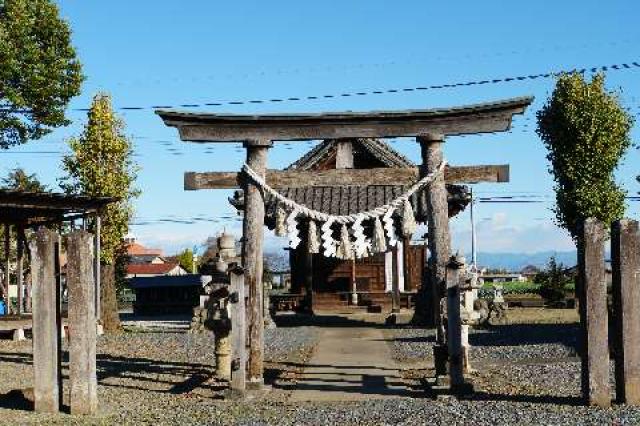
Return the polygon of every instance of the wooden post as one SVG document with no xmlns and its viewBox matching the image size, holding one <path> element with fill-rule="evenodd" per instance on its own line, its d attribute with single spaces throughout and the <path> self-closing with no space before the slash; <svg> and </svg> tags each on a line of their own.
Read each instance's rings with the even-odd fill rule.
<svg viewBox="0 0 640 426">
<path fill-rule="evenodd" d="M 39 412 L 47 412 L 54 413 L 58 412 L 60 399 L 59 386 L 60 381 L 59 368 L 59 334 L 58 321 L 59 315 L 58 294 L 55 272 L 55 247 L 58 237 L 54 231 L 43 228 L 36 232 L 34 240 L 30 244 L 32 276 L 33 282 L 33 318 L 33 354 L 35 410 Z"/>
<path fill-rule="evenodd" d="M 616 399 L 620 403 L 625 403 L 631 405 L 640 405 L 640 230 L 638 221 L 623 219 L 614 223 L 612 228 L 611 243 L 612 265 L 612 287 L 615 325 L 614 330 Z"/>
<path fill-rule="evenodd" d="M 247 179 L 244 185 L 245 211 L 243 229 L 243 266 L 245 270 L 245 277 L 249 290 L 249 296 L 247 308 L 249 324 L 248 324 L 250 344 L 248 366 L 248 384 L 255 389 L 260 389 L 264 386 L 263 369 L 264 344 L 263 295 L 262 277 L 263 273 L 263 230 L 265 209 L 264 204 L 264 195 L 261 189 L 251 181 Z M 264 177 L 267 163 L 267 152 L 272 143 L 268 140 L 251 140 L 245 141 L 244 145 L 247 150 L 247 163 L 252 170 L 259 175 Z"/>
<path fill-rule="evenodd" d="M 444 176 L 440 173 L 426 189 L 427 218 L 428 230 L 428 246 L 430 254 L 428 261 L 429 276 L 430 280 L 422 285 L 426 287 L 429 302 L 429 311 L 423 314 L 428 325 L 436 326 L 436 344 L 434 348 L 434 361 L 437 372 L 442 372 L 446 360 L 443 359 L 443 355 L 446 351 L 444 347 L 444 337 L 442 331 L 440 309 L 440 302 L 443 297 L 446 277 L 446 267 L 450 254 L 450 242 L 447 191 Z M 420 177 L 425 176 L 438 168 L 444 159 L 442 149 L 444 141 L 444 136 L 439 134 L 429 134 L 416 138 L 421 147 L 422 161 L 420 168 Z"/>
<path fill-rule="evenodd" d="M 20 317 L 24 311 L 24 252 L 24 229 L 20 226 L 17 230 L 17 254 L 16 277 L 18 295 L 17 296 L 17 313 Z"/>
<path fill-rule="evenodd" d="M 462 328 L 460 313 L 460 289 L 459 284 L 460 276 L 459 271 L 464 267 L 465 259 L 459 256 L 452 256 L 447 266 L 446 284 L 447 290 L 447 337 L 449 366 L 450 384 L 452 389 L 459 389 L 464 383 L 463 369 L 462 332 Z"/>
<path fill-rule="evenodd" d="M 304 270 L 303 276 L 304 280 L 304 285 L 305 297 L 306 301 L 305 304 L 309 313 L 313 313 L 314 294 L 313 291 L 313 254 L 309 252 L 306 247 L 301 249 L 302 257 L 302 263 Z"/>
<path fill-rule="evenodd" d="M 4 279 L 3 296 L 5 300 L 5 309 L 7 314 L 11 314 L 12 312 L 9 293 L 10 293 L 10 230 L 10 226 L 7 222 L 4 227 L 5 232 L 4 235 L 4 249 L 5 253 L 4 266 Z"/>
<path fill-rule="evenodd" d="M 231 311 L 231 326 L 232 364 L 230 385 L 231 397 L 243 397 L 246 389 L 246 366 L 247 362 L 246 345 L 246 306 L 244 275 L 243 268 L 236 266 L 230 269 Z"/>
<path fill-rule="evenodd" d="M 398 247 L 402 242 L 398 242 L 396 246 L 392 249 L 391 253 L 392 273 L 392 289 L 391 293 L 392 303 L 392 313 L 400 313 L 400 301 L 399 280 L 400 276 L 399 253 Z"/>
<path fill-rule="evenodd" d="M 344 140 L 338 140 L 336 143 L 336 169 L 353 169 L 354 165 L 353 147 L 351 140 L 348 139 Z"/>
<path fill-rule="evenodd" d="M 101 218 L 98 212 L 95 217 L 94 254 L 94 272 L 95 294 L 95 315 L 97 320 L 100 321 L 101 317 Z"/>
<path fill-rule="evenodd" d="M 357 282 L 356 279 L 356 258 L 351 259 L 350 278 L 350 282 L 351 292 L 350 296 L 352 305 L 357 306 L 358 304 Z"/>
<path fill-rule="evenodd" d="M 611 401 L 609 379 L 609 364 L 607 294 L 605 279 L 604 253 L 605 230 L 602 223 L 595 219 L 590 218 L 584 221 L 581 238 L 581 245 L 579 257 L 579 270 L 581 283 L 580 316 L 582 332 L 581 376 L 582 394 L 588 404 L 603 407 L 610 407 Z"/>
<path fill-rule="evenodd" d="M 70 402 L 71 414 L 94 414 L 97 410 L 96 343 L 97 338 L 95 320 L 95 280 L 93 244 L 95 240 L 91 234 L 83 230 L 73 232 L 67 236 L 67 276 L 69 323 L 69 360 Z"/>
</svg>

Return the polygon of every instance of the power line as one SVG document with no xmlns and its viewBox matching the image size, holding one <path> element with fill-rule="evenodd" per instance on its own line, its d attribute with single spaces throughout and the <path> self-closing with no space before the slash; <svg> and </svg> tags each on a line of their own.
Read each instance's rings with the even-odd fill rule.
<svg viewBox="0 0 640 426">
<path fill-rule="evenodd" d="M 138 111 L 162 109 L 214 107 L 227 106 L 296 102 L 301 101 L 331 99 L 350 97 L 357 97 L 388 94 L 392 94 L 445 89 L 522 81 L 555 77 L 564 73 L 575 72 L 583 74 L 587 72 L 595 73 L 601 71 L 618 70 L 627 70 L 635 67 L 640 69 L 640 62 L 632 62 L 607 65 L 602 65 L 589 68 L 557 70 L 550 72 L 516 76 L 442 84 L 438 84 L 423 86 L 385 89 L 338 93 L 321 95 L 288 97 L 264 99 L 244 100 L 216 101 L 201 103 L 189 103 L 173 105 L 165 104 L 159 104 L 147 106 L 124 106 L 115 108 L 121 111 Z M 71 111 L 87 112 L 90 108 L 75 108 Z"/>
</svg>

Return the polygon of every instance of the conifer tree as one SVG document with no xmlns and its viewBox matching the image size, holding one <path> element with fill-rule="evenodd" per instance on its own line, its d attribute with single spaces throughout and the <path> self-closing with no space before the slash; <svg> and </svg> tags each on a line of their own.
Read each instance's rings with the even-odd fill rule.
<svg viewBox="0 0 640 426">
<path fill-rule="evenodd" d="M 117 202 L 109 205 L 100 213 L 101 221 L 101 319 L 106 332 L 117 332 L 120 328 L 118 313 L 116 287 L 116 276 L 117 265 L 125 261 L 126 248 L 122 238 L 127 234 L 129 221 L 132 215 L 132 200 L 140 194 L 134 186 L 137 170 L 132 158 L 132 145 L 124 133 L 124 123 L 113 111 L 110 97 L 105 94 L 99 94 L 94 97 L 88 116 L 88 121 L 83 132 L 80 136 L 68 142 L 73 153 L 63 158 L 63 168 L 67 175 L 61 181 L 61 186 L 67 193 L 116 198 Z"/>
</svg>

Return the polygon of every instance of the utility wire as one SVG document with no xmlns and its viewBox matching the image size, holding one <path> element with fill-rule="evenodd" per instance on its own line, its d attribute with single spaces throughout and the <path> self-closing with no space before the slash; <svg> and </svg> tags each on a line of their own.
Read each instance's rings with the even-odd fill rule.
<svg viewBox="0 0 640 426">
<path fill-rule="evenodd" d="M 575 72 L 583 74 L 587 72 L 595 73 L 601 71 L 618 70 L 628 70 L 634 68 L 640 68 L 640 62 L 631 62 L 596 66 L 588 68 L 558 70 L 549 72 L 526 75 L 503 77 L 498 78 L 422 86 L 414 87 L 396 88 L 328 94 L 321 95 L 288 97 L 265 99 L 243 100 L 217 101 L 202 103 L 187 103 L 174 105 L 166 104 L 159 104 L 147 106 L 122 106 L 115 109 L 122 111 L 138 111 L 162 109 L 214 107 L 219 106 L 244 105 L 278 103 L 341 98 L 350 97 L 356 97 L 424 91 L 493 84 L 506 83 L 517 81 L 534 80 L 554 77 L 564 73 Z M 75 108 L 71 111 L 87 112 L 90 108 Z"/>
</svg>

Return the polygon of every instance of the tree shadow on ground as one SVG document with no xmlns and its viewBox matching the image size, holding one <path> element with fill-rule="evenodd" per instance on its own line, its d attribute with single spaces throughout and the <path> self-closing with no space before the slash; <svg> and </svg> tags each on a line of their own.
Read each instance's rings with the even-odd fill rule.
<svg viewBox="0 0 640 426">
<path fill-rule="evenodd" d="M 517 325 L 504 325 L 492 326 L 487 329 L 479 329 L 473 330 L 469 335 L 469 344 L 473 347 L 477 347 L 492 346 L 496 347 L 503 346 L 517 346 L 551 344 L 559 344 L 575 350 L 579 350 L 580 330 L 579 325 L 571 324 L 519 324 Z M 425 336 L 397 337 L 393 340 L 400 342 L 417 343 L 435 343 L 435 334 L 425 335 Z"/>
<path fill-rule="evenodd" d="M 319 313 L 314 315 L 308 314 L 279 314 L 274 317 L 274 321 L 278 327 L 286 328 L 307 326 L 347 328 L 349 327 L 378 328 L 382 329 L 405 328 L 410 327 L 405 325 L 386 325 L 382 323 L 385 314 L 372 314 L 371 318 L 367 319 L 357 319 L 349 317 L 345 315 L 329 313 Z"/>
<path fill-rule="evenodd" d="M 510 346 L 529 345 L 552 344 L 558 344 L 578 350 L 580 331 L 579 325 L 573 324 L 519 324 L 517 325 L 504 325 L 494 326 L 484 331 L 469 334 L 469 342 L 471 346 Z"/>
</svg>

